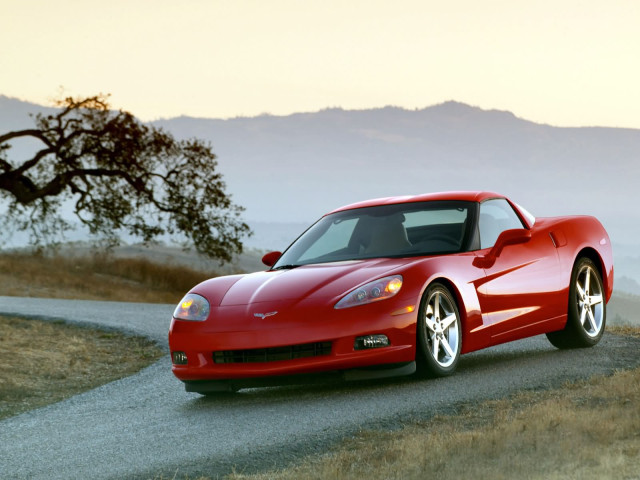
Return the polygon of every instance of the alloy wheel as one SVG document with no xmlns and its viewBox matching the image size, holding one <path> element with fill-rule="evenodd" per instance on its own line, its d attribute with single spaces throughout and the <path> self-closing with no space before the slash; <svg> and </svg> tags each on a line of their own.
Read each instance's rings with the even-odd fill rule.
<svg viewBox="0 0 640 480">
<path fill-rule="evenodd" d="M 435 290 L 431 294 L 427 302 L 427 307 L 425 311 L 425 323 L 427 343 L 430 352 L 434 360 L 442 367 L 447 367 L 453 364 L 457 357 L 459 351 L 458 344 L 460 340 L 459 335 L 458 317 L 450 299 L 439 290 Z"/>
</svg>

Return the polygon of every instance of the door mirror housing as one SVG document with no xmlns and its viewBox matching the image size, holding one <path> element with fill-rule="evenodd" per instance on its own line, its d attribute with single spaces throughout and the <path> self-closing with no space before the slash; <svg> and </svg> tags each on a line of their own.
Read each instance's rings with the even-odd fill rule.
<svg viewBox="0 0 640 480">
<path fill-rule="evenodd" d="M 480 268 L 489 268 L 493 265 L 505 246 L 529 242 L 531 235 L 531 231 L 527 229 L 510 229 L 501 232 L 489 253 L 483 256 L 479 256 L 474 259 L 473 265 Z"/>
<path fill-rule="evenodd" d="M 266 254 L 262 257 L 262 263 L 269 267 L 272 267 L 282 255 L 282 252 L 277 251 L 273 251 Z"/>
</svg>

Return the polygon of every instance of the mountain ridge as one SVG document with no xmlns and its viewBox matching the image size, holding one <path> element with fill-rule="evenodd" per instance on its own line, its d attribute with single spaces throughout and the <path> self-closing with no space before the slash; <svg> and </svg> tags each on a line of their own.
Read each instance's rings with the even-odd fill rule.
<svg viewBox="0 0 640 480">
<path fill-rule="evenodd" d="M 640 130 L 610 127 L 557 127 L 520 118 L 508 111 L 495 109 L 487 110 L 456 101 L 449 101 L 414 110 L 394 106 L 355 110 L 333 107 L 311 112 L 223 119 L 182 116 L 146 122 L 165 129 L 178 138 L 198 137 L 211 143 L 229 192 L 235 202 L 246 207 L 246 217 L 249 221 L 310 223 L 329 210 L 365 199 L 446 190 L 487 190 L 505 193 L 540 217 L 570 214 L 592 214 L 601 219 L 618 242 L 635 244 L 640 233 L 640 215 L 632 206 L 638 200 L 634 190 L 640 182 Z M 0 95 L 0 129 L 9 130 L 33 121 L 25 113 L 55 110 L 50 108 Z"/>
</svg>

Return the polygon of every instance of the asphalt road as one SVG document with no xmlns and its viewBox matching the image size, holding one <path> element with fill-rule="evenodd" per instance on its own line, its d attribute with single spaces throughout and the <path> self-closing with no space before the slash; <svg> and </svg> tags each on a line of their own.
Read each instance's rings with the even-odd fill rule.
<svg viewBox="0 0 640 480">
<path fill-rule="evenodd" d="M 447 379 L 429 380 L 409 379 L 323 386 L 252 389 L 213 399 L 185 392 L 181 383 L 171 375 L 169 355 L 134 376 L 114 382 L 59 403 L 14 417 L 0 422 L 0 479 L 37 479 L 178 478 L 202 475 L 213 477 L 228 473 L 234 465 L 237 470 L 247 472 L 286 464 L 306 454 L 323 452 L 331 444 L 362 429 L 393 428 L 406 422 L 428 418 L 437 413 L 454 412 L 461 404 L 502 397 L 520 389 L 542 389 L 561 385 L 566 381 L 640 365 L 640 340 L 606 334 L 599 345 L 591 349 L 564 351 L 555 350 L 542 336 L 462 356 L 456 375 Z M 166 347 L 166 337 L 173 306 L 141 304 L 0 297 L 0 313 L 105 326 L 148 336 Z"/>
</svg>

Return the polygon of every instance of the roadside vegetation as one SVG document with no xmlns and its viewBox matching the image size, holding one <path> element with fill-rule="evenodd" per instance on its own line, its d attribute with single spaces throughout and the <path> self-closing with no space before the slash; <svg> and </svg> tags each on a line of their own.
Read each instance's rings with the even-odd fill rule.
<svg viewBox="0 0 640 480">
<path fill-rule="evenodd" d="M 51 322 L 0 316 L 0 419 L 60 401 L 82 392 L 133 374 L 162 357 L 163 351 L 150 340 L 114 332 L 71 325 L 63 322 Z M 187 290 L 216 272 L 201 272 L 188 267 L 157 264 L 143 258 L 118 258 L 103 254 L 77 256 L 15 252 L 0 254 L 0 296 L 12 296 L 162 303 L 177 303 Z"/>
<path fill-rule="evenodd" d="M 621 371 L 609 377 L 595 377 L 586 381 L 568 383 L 562 389 L 534 392 L 522 392 L 505 399 L 464 406 L 456 415 L 435 417 L 425 422 L 409 424 L 397 432 L 364 431 L 345 441 L 334 451 L 319 457 L 311 457 L 288 468 L 254 475 L 235 473 L 228 476 L 228 480 L 357 479 L 365 480 L 442 478 L 507 479 L 638 479 L 640 470 L 640 368 L 632 371 Z M 639 329 L 619 333 L 639 335 Z"/>
<path fill-rule="evenodd" d="M 133 374 L 160 358 L 165 353 L 150 340 L 118 333 L 75 326 L 59 322 L 51 322 L 0 316 L 0 404 L 0 419 L 63 400 L 79 393 Z"/>
<path fill-rule="evenodd" d="M 22 252 L 0 253 L 0 295 L 13 296 L 137 302 L 158 303 L 177 303 L 188 290 L 199 282 L 217 275 L 214 271 L 205 272 L 181 265 L 162 265 L 143 258 L 124 258 L 103 254 L 76 256 Z"/>
</svg>

